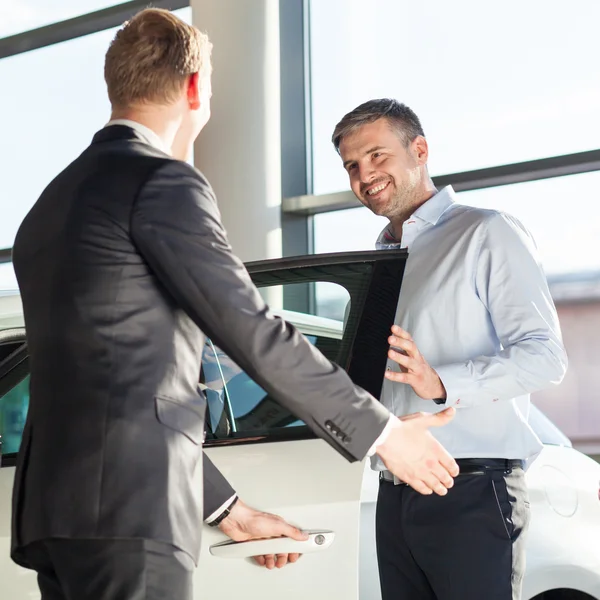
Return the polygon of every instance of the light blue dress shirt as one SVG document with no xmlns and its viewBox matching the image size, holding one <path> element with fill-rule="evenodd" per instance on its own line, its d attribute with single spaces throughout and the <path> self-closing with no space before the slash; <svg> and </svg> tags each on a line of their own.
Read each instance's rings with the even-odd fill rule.
<svg viewBox="0 0 600 600">
<path fill-rule="evenodd" d="M 421 353 L 439 375 L 447 391 L 446 406 L 456 406 L 457 416 L 448 426 L 430 430 L 455 458 L 482 458 L 533 459 L 543 446 L 528 424 L 530 393 L 561 382 L 568 365 L 557 315 L 532 237 L 516 219 L 502 212 L 471 207 L 455 203 L 455 192 L 448 186 L 428 200 L 404 223 L 401 242 L 396 242 L 390 225 L 382 232 L 377 242 L 377 249 L 407 248 L 409 254 L 398 304 L 395 322 L 410 333 Z M 384 379 L 382 402 L 392 413 L 401 416 L 421 411 L 436 412 L 445 408 L 418 397 L 410 386 Z M 383 462 L 376 455 L 372 460 L 374 469 L 384 470 Z M 388 359 L 388 369 L 399 370 L 398 364 Z"/>
</svg>

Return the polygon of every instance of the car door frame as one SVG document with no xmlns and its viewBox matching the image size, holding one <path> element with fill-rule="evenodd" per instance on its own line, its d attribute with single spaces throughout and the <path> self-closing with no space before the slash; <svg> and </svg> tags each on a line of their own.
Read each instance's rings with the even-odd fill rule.
<svg viewBox="0 0 600 600">
<path fill-rule="evenodd" d="M 257 288 L 296 283 L 314 283 L 323 282 L 343 285 L 342 278 L 333 273 L 319 269 L 340 266 L 372 266 L 366 293 L 360 297 L 350 298 L 350 310 L 346 319 L 347 323 L 358 322 L 355 333 L 350 341 L 346 359 L 337 363 L 347 371 L 353 382 L 380 400 L 389 346 L 388 340 L 395 317 L 408 254 L 406 250 L 397 249 L 321 254 L 248 262 L 245 266 Z M 305 431 L 287 432 L 283 437 L 274 432 L 267 436 L 253 435 L 242 437 L 214 439 L 208 436 L 204 443 L 206 448 L 238 444 L 251 444 L 284 440 L 289 441 L 314 438 L 316 434 L 299 427 Z M 313 269 L 318 269 L 303 280 L 298 282 L 298 275 Z M 282 273 L 293 274 L 293 278 L 282 277 Z M 284 310 L 294 309 L 284 303 Z"/>
</svg>

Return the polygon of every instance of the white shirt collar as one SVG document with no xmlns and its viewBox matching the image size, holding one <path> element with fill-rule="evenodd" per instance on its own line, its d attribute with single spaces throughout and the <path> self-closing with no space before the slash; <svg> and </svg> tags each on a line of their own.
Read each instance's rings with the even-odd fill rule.
<svg viewBox="0 0 600 600">
<path fill-rule="evenodd" d="M 113 119 L 108 122 L 105 127 L 116 125 L 122 125 L 133 129 L 144 138 L 147 143 L 157 149 L 171 156 L 171 150 L 167 148 L 161 138 L 151 129 L 135 121 L 127 119 Z"/>
</svg>

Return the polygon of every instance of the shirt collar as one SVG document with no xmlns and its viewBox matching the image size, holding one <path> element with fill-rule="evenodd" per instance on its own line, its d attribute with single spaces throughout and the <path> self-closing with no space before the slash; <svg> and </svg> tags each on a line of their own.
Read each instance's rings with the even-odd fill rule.
<svg viewBox="0 0 600 600">
<path fill-rule="evenodd" d="M 442 215 L 456 200 L 456 194 L 450 185 L 444 188 L 429 199 L 416 210 L 403 225 L 403 239 L 405 236 L 405 227 L 408 225 L 417 225 L 417 231 L 427 224 L 436 225 Z M 384 229 L 377 238 L 376 243 L 377 249 L 386 249 L 400 246 L 407 247 L 404 238 L 400 243 L 394 236 L 394 231 L 390 222 Z"/>
<path fill-rule="evenodd" d="M 128 119 L 113 119 L 108 122 L 105 127 L 116 125 L 126 126 L 134 130 L 143 137 L 148 144 L 161 151 L 171 156 L 171 150 L 167 148 L 161 138 L 151 129 L 135 121 Z"/>
<path fill-rule="evenodd" d="M 419 207 L 410 218 L 418 218 L 435 226 L 443 213 L 456 201 L 455 197 L 456 195 L 452 187 L 453 186 L 447 186 L 440 191 Z"/>
</svg>

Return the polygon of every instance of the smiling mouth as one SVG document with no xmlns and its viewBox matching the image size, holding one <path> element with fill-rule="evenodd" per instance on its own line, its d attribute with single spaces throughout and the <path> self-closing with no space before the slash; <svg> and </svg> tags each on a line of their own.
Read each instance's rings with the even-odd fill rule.
<svg viewBox="0 0 600 600">
<path fill-rule="evenodd" d="M 388 181 L 387 181 L 371 188 L 366 192 L 367 197 L 372 197 L 376 196 L 381 193 L 381 192 L 387 188 L 390 182 Z"/>
</svg>

